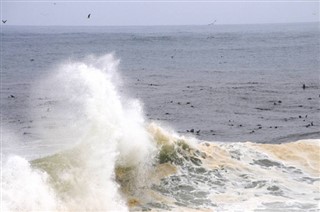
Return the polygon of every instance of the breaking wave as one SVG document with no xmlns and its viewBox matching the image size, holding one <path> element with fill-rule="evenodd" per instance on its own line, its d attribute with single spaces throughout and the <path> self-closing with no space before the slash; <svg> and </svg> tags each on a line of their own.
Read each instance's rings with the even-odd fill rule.
<svg viewBox="0 0 320 212">
<path fill-rule="evenodd" d="M 126 98 L 118 93 L 118 86 L 121 81 L 117 71 L 119 61 L 109 54 L 98 58 L 90 57 L 83 62 L 68 62 L 60 66 L 52 75 L 41 81 L 33 93 L 39 104 L 34 109 L 33 116 L 38 117 L 34 132 L 41 136 L 44 146 L 55 150 L 50 153 L 28 160 L 21 156 L 3 152 L 2 171 L 2 211 L 60 210 L 73 211 L 99 211 L 160 210 L 234 210 L 238 209 L 255 210 L 319 210 L 320 150 L 319 140 L 307 140 L 281 144 L 227 143 L 198 141 L 194 138 L 181 136 L 158 123 L 147 121 L 144 117 L 141 105 L 138 100 Z M 52 143 L 61 144 L 57 150 Z"/>
</svg>

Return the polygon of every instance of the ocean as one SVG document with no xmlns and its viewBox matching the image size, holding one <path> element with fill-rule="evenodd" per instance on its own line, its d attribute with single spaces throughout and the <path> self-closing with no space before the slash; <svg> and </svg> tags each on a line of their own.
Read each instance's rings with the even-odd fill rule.
<svg viewBox="0 0 320 212">
<path fill-rule="evenodd" d="M 185 26 L 79 27 L 29 26 L 1 26 L 1 210 L 6 211 L 197 211 L 316 211 L 320 209 L 320 132 L 319 128 L 320 92 L 319 86 L 320 56 L 320 29 L 318 23 L 292 24 Z"/>
</svg>

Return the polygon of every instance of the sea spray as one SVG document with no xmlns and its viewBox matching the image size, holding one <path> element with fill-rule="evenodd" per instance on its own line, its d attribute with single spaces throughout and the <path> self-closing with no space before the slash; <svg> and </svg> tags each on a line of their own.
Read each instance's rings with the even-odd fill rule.
<svg viewBox="0 0 320 212">
<path fill-rule="evenodd" d="M 135 183 L 136 187 L 141 183 L 145 183 L 142 172 L 146 172 L 153 162 L 155 147 L 145 127 L 141 106 L 137 100 L 122 99 L 119 95 L 114 81 L 118 79 L 117 72 L 118 61 L 111 55 L 107 55 L 97 58 L 91 57 L 85 62 L 71 62 L 62 65 L 55 71 L 36 88 L 34 99 L 44 100 L 44 104 L 38 105 L 40 110 L 35 109 L 34 116 L 38 116 L 38 133 L 44 141 L 52 139 L 69 142 L 70 149 L 63 152 L 59 152 L 52 156 L 38 159 L 32 162 L 32 167 L 49 177 L 41 181 L 41 186 L 45 186 L 55 191 L 62 206 L 68 210 L 127 210 L 126 204 L 119 192 L 119 186 L 115 179 L 115 167 L 122 167 L 131 168 L 137 176 Z M 8 207 L 12 210 L 17 207 L 23 208 L 24 204 L 16 206 L 9 195 L 5 200 L 10 203 Z M 47 210 L 40 205 L 38 209 Z M 7 172 L 4 179 L 5 183 Z"/>
<path fill-rule="evenodd" d="M 48 177 L 49 177 L 46 173 L 39 170 L 32 169 L 28 161 L 21 157 L 17 156 L 9 156 L 4 159 L 2 166 L 2 171 L 1 190 L 2 194 L 1 207 L 1 211 L 27 211 L 44 210 L 48 211 L 59 210 L 63 209 L 59 203 L 59 201 L 56 196 L 53 189 L 50 186 L 48 182 Z"/>
<path fill-rule="evenodd" d="M 49 138 L 58 136 L 58 139 L 70 138 L 69 141 L 73 144 L 86 141 L 92 135 L 105 140 L 104 136 L 99 137 L 96 132 L 102 133 L 115 140 L 114 142 L 109 141 L 120 153 L 117 160 L 118 165 L 137 165 L 146 159 L 151 154 L 154 147 L 145 128 L 145 122 L 141 106 L 138 100 L 125 98 L 119 95 L 117 85 L 122 82 L 116 68 L 119 62 L 110 54 L 96 58 L 92 56 L 87 58 L 84 62 L 69 62 L 60 66 L 60 68 L 38 86 L 35 93 L 40 93 L 47 103 L 42 107 L 42 111 L 38 111 L 33 115 L 46 117 L 44 121 L 49 123 L 48 129 L 43 131 L 47 134 L 53 132 Z M 40 124 L 43 124 L 40 117 Z M 41 125 L 37 128 L 41 129 Z"/>
</svg>

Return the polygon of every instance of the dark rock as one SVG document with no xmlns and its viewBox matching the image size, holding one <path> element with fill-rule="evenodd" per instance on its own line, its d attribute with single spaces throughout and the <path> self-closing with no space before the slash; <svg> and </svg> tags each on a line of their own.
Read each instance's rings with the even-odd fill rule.
<svg viewBox="0 0 320 212">
<path fill-rule="evenodd" d="M 304 83 L 302 87 L 304 89 L 306 89 L 306 87 Z"/>
</svg>

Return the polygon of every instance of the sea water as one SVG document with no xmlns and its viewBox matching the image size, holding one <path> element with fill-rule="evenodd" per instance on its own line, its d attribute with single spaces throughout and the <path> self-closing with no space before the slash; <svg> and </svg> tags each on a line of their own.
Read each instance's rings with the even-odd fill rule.
<svg viewBox="0 0 320 212">
<path fill-rule="evenodd" d="M 266 211 L 279 210 L 319 210 L 319 134 L 319 26 L 315 24 L 273 25 L 139 27 L 23 27 L 3 26 L 1 37 L 1 137 L 2 191 L 1 206 L 3 210 L 93 210 L 116 211 L 139 210 L 250 210 Z"/>
</svg>

